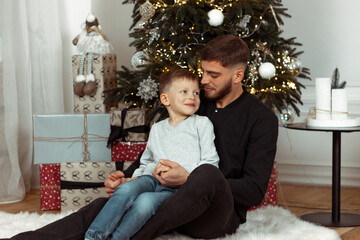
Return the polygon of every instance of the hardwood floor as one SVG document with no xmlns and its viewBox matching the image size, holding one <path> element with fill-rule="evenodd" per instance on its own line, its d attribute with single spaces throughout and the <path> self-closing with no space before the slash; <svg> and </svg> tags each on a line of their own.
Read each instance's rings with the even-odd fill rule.
<svg viewBox="0 0 360 240">
<path fill-rule="evenodd" d="M 278 205 L 288 209 L 297 216 L 300 216 L 307 213 L 322 212 L 331 212 L 331 207 L 332 195 L 331 188 L 329 187 L 304 186 L 284 184 L 277 184 L 277 193 Z M 348 213 L 353 213 L 360 214 L 360 188 L 348 188 L 342 187 L 341 192 L 341 212 Z M 356 240 L 360 239 L 360 226 L 356 227 L 340 227 L 342 228 L 330 227 L 338 232 L 342 240 Z"/>
<path fill-rule="evenodd" d="M 278 184 L 277 193 L 278 205 L 288 209 L 297 216 L 307 213 L 316 212 L 331 212 L 331 187 L 304 186 L 285 184 Z M 31 190 L 22 202 L 7 204 L 0 204 L 0 211 L 3 211 L 11 213 L 16 213 L 23 211 L 36 212 L 40 214 L 47 213 L 56 213 L 60 212 L 59 210 L 49 211 L 44 211 L 40 210 L 40 190 Z M 341 190 L 341 211 L 344 212 L 360 214 L 360 188 L 343 188 Z M 358 227 L 352 227 L 334 228 L 340 235 L 342 240 L 355 240 L 360 239 L 360 226 Z"/>
</svg>

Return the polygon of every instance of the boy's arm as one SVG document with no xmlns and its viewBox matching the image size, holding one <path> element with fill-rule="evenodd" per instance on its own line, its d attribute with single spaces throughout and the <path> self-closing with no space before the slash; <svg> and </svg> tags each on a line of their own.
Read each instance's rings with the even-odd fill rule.
<svg viewBox="0 0 360 240">
<path fill-rule="evenodd" d="M 201 156 L 200 157 L 200 161 L 198 162 L 198 166 L 205 163 L 213 165 L 218 168 L 219 161 L 219 157 L 214 143 L 215 137 L 213 124 L 211 122 L 207 117 L 199 117 L 197 123 L 198 134 L 199 140 L 200 152 Z"/>
</svg>

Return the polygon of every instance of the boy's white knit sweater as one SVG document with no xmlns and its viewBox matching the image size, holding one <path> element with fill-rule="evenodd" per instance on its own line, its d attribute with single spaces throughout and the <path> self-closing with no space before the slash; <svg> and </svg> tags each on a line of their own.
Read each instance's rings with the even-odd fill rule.
<svg viewBox="0 0 360 240">
<path fill-rule="evenodd" d="M 158 163 L 160 159 L 167 159 L 178 163 L 190 173 L 198 166 L 205 163 L 211 164 L 218 167 L 219 158 L 215 147 L 214 140 L 215 138 L 213 126 L 210 120 L 204 116 L 199 116 L 194 114 L 189 117 L 174 127 L 169 124 L 169 120 L 168 118 L 153 125 L 150 132 L 146 148 L 140 160 L 140 167 L 134 171 L 133 176 L 151 175 Z"/>
</svg>

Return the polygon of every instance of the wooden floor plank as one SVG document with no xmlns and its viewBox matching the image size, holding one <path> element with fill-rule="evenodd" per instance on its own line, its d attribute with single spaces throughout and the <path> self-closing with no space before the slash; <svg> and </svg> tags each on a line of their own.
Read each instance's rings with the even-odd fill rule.
<svg viewBox="0 0 360 240">
<path fill-rule="evenodd" d="M 352 228 L 352 229 L 343 234 L 341 234 L 341 239 L 344 240 L 356 240 L 360 239 L 360 227 L 355 227 L 357 228 Z"/>
<path fill-rule="evenodd" d="M 277 199 L 278 205 L 286 208 L 297 216 L 300 216 L 307 213 L 320 212 L 331 212 L 331 187 L 305 186 L 277 183 Z M 47 213 L 59 213 L 61 210 L 43 211 L 40 208 L 40 190 L 31 190 L 26 196 L 24 200 L 20 202 L 8 204 L 0 204 L 0 211 L 3 211 L 11 213 L 17 213 L 23 211 L 36 212 L 40 214 Z M 360 188 L 341 188 L 341 212 L 348 212 L 360 214 Z M 360 240 L 360 226 L 358 227 L 354 227 L 330 228 L 337 231 L 341 237 L 342 240 Z"/>
</svg>

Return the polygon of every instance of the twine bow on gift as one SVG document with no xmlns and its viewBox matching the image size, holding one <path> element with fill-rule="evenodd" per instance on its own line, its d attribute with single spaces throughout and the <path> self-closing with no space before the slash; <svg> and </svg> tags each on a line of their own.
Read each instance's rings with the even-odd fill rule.
<svg viewBox="0 0 360 240">
<path fill-rule="evenodd" d="M 87 124 L 87 113 L 85 110 L 84 115 L 84 132 L 81 136 L 81 137 L 83 144 L 83 161 L 85 162 L 90 160 L 91 155 L 89 151 L 88 150 L 88 141 Z"/>
<path fill-rule="evenodd" d="M 74 143 L 78 142 L 82 142 L 83 148 L 82 155 L 83 153 L 83 161 L 85 162 L 90 161 L 91 157 L 91 154 L 88 149 L 88 144 L 89 142 L 93 142 L 106 141 L 107 137 L 102 136 L 95 134 L 88 133 L 87 128 L 87 113 L 85 110 L 84 115 L 84 130 L 82 135 L 81 136 L 73 137 L 34 137 L 33 139 L 34 141 L 51 142 L 71 142 L 71 144 L 67 147 L 70 148 Z"/>
</svg>

